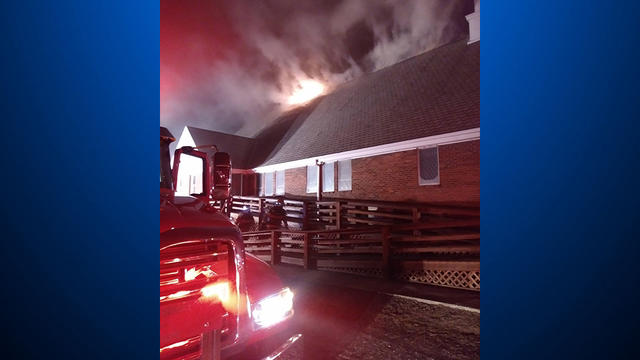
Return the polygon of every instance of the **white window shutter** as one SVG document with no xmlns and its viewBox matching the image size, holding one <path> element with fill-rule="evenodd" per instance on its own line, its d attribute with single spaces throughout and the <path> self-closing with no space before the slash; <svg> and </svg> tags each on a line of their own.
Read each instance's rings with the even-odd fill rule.
<svg viewBox="0 0 640 360">
<path fill-rule="evenodd" d="M 338 161 L 338 191 L 348 191 L 352 190 L 352 175 L 351 160 Z"/>
<path fill-rule="evenodd" d="M 286 171 L 282 170 L 280 171 L 276 171 L 275 177 L 276 185 L 276 195 L 284 195 L 285 193 L 285 172 Z"/>
<path fill-rule="evenodd" d="M 323 166 L 323 192 L 331 192 L 335 191 L 334 174 L 335 162 L 330 162 L 332 163 L 325 163 Z"/>
<path fill-rule="evenodd" d="M 274 173 L 270 172 L 272 173 L 265 173 L 265 196 L 273 196 L 274 194 Z"/>
<path fill-rule="evenodd" d="M 315 165 L 310 165 L 312 166 L 307 166 L 307 187 L 306 192 L 309 193 L 316 193 L 318 189 L 318 184 L 317 180 L 318 180 L 317 166 Z"/>
</svg>

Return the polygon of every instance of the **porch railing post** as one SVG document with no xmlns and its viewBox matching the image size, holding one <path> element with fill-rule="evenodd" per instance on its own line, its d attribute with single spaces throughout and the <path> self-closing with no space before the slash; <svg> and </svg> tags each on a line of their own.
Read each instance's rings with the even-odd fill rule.
<svg viewBox="0 0 640 360">
<path fill-rule="evenodd" d="M 280 240 L 280 235 L 281 233 L 277 231 L 272 231 L 271 234 L 271 264 L 274 265 L 279 264 L 281 259 L 280 260 L 280 255 L 281 255 L 279 250 Z"/>
<path fill-rule="evenodd" d="M 308 228 L 308 207 L 309 203 L 307 201 L 303 201 L 302 209 L 303 215 L 302 213 L 303 217 L 302 230 L 307 230 Z"/>
<path fill-rule="evenodd" d="M 382 270 L 384 278 L 392 278 L 391 259 L 391 250 L 390 227 L 386 226 L 382 228 Z"/>
<path fill-rule="evenodd" d="M 311 239 L 308 232 L 305 232 L 303 236 L 304 236 L 303 241 L 304 250 L 303 257 L 304 269 L 307 270 L 312 268 L 312 256 L 311 252 L 312 250 L 311 243 Z"/>
<path fill-rule="evenodd" d="M 412 208 L 412 222 L 413 224 L 417 224 L 420 223 L 421 219 L 421 213 L 419 209 L 417 208 Z M 414 230 L 413 233 L 414 236 L 419 236 L 421 235 L 421 231 L 417 230 Z"/>
</svg>

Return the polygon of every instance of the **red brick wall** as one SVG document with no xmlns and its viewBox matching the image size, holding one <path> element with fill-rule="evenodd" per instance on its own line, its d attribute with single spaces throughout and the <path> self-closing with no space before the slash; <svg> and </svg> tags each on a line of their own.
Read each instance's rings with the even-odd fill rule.
<svg viewBox="0 0 640 360">
<path fill-rule="evenodd" d="M 306 167 L 298 168 L 285 170 L 285 193 L 297 196 L 306 196 Z"/>
<path fill-rule="evenodd" d="M 418 181 L 418 150 L 413 150 L 352 160 L 352 191 L 345 191 L 323 192 L 324 196 L 328 198 L 347 198 L 392 201 L 445 202 L 480 202 L 480 159 L 479 155 L 480 141 L 468 142 L 439 146 L 439 163 L 440 185 L 427 185 L 419 186 Z M 306 192 L 306 168 L 286 169 L 285 178 L 285 190 L 288 195 L 299 196 L 315 196 Z M 337 190 L 337 166 L 335 172 L 335 182 Z"/>
</svg>

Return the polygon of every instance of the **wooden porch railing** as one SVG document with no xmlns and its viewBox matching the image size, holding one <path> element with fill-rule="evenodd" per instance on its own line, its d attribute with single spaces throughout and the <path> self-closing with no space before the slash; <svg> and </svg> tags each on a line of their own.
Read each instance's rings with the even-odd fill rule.
<svg viewBox="0 0 640 360">
<path fill-rule="evenodd" d="M 342 229 L 375 226 L 395 226 L 399 224 L 417 224 L 427 221 L 441 221 L 479 218 L 479 206 L 475 205 L 449 204 L 413 204 L 337 199 L 333 200 L 317 201 L 313 199 L 284 199 L 287 221 L 291 228 L 304 230 L 319 229 Z M 246 208 L 250 209 L 254 217 L 259 217 L 265 206 L 277 203 L 277 198 L 261 197 L 234 196 L 228 204 L 228 208 L 232 214 L 236 214 Z"/>
<path fill-rule="evenodd" d="M 458 219 L 444 222 L 421 223 L 390 226 L 372 226 L 356 229 L 310 230 L 287 230 L 252 232 L 244 233 L 245 250 L 272 264 L 287 263 L 310 269 L 337 271 L 426 283 L 437 285 L 479 290 L 479 219 Z"/>
<path fill-rule="evenodd" d="M 250 210 L 254 217 L 258 218 L 262 212 L 267 206 L 276 204 L 278 200 L 277 198 L 254 197 L 244 196 L 234 196 L 228 204 L 229 213 L 236 214 L 246 209 Z M 292 199 L 284 199 L 284 208 L 287 213 L 287 222 L 298 228 L 308 228 L 308 221 L 307 210 L 309 203 L 305 201 Z"/>
</svg>

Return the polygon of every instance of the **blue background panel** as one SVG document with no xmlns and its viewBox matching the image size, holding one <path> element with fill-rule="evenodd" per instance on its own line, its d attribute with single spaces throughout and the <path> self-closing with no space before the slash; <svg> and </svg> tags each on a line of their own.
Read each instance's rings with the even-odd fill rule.
<svg viewBox="0 0 640 360">
<path fill-rule="evenodd" d="M 481 352 L 484 359 L 567 359 L 638 358 L 640 350 L 636 345 L 640 321 L 636 307 L 638 303 L 638 200 L 637 171 L 640 152 L 637 142 L 639 109 L 637 45 L 640 39 L 637 23 L 638 6 L 624 7 L 617 3 L 514 1 L 492 2 L 483 3 L 481 66 L 481 205 L 482 239 Z"/>
<path fill-rule="evenodd" d="M 1 74 L 2 84 L 3 163 L 2 182 L 2 291 L 3 358 L 154 359 L 158 358 L 158 228 L 157 145 L 159 114 L 159 8 L 158 2 L 130 1 L 89 2 L 85 1 L 26 1 L 0 4 L 0 25 L 3 41 Z"/>
</svg>

